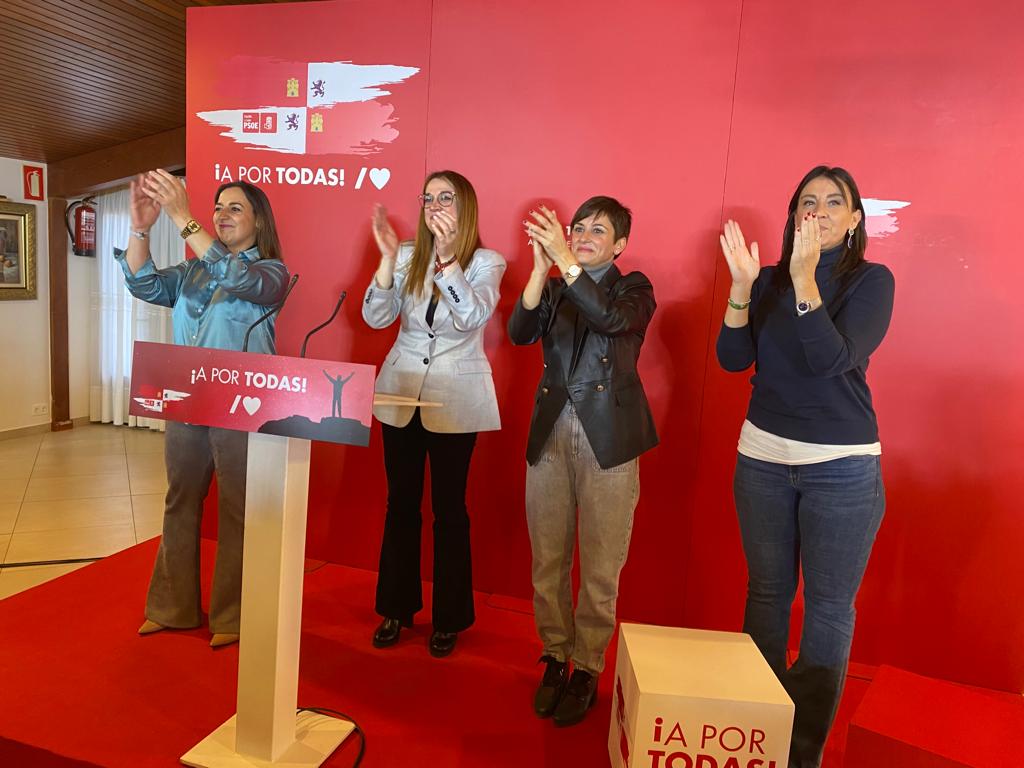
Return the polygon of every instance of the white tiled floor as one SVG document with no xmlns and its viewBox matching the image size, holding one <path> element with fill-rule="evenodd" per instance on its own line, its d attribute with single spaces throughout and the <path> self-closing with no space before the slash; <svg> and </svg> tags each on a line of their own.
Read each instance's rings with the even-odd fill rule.
<svg viewBox="0 0 1024 768">
<path fill-rule="evenodd" d="M 163 462 L 163 435 L 157 432 L 106 425 L 90 425 L 63 432 L 0 440 L 0 564 L 105 556 L 160 534 L 166 479 Z M 0 568 L 0 599 L 82 567 L 80 564 Z"/>
</svg>

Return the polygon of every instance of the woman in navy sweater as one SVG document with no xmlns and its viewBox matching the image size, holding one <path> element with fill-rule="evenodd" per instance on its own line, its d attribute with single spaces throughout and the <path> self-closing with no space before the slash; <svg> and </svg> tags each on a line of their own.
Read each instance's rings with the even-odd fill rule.
<svg viewBox="0 0 1024 768">
<path fill-rule="evenodd" d="M 862 203 L 854 180 L 844 169 L 817 166 L 801 180 L 789 204 L 780 261 L 775 267 L 760 267 L 756 242 L 748 250 L 738 223 L 729 220 L 720 241 L 733 280 L 717 348 L 718 360 L 724 369 L 739 372 L 755 365 L 751 401 L 740 435 L 734 492 L 749 576 L 744 625 L 796 704 L 789 767 L 817 767 L 841 696 L 855 621 L 854 602 L 885 507 L 876 419 L 866 378 L 869 357 L 884 339 L 892 313 L 895 280 L 885 266 L 864 261 L 867 239 Z M 799 655 L 792 667 L 785 667 L 790 613 L 801 569 L 804 577 L 805 616 Z"/>
</svg>

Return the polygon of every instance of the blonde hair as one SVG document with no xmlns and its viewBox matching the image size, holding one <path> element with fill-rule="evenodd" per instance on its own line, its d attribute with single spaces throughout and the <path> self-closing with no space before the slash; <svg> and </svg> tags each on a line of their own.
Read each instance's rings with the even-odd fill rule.
<svg viewBox="0 0 1024 768">
<path fill-rule="evenodd" d="M 428 183 L 435 179 L 443 179 L 453 187 L 458 208 L 458 228 L 454 245 L 454 254 L 464 271 L 470 263 L 476 250 L 481 246 L 478 228 L 478 205 L 475 191 L 471 183 L 459 173 L 447 170 L 431 173 L 424 182 L 424 191 Z M 413 295 L 418 298 L 423 296 L 428 268 L 434 258 L 434 236 L 426 224 L 425 209 L 421 207 L 416 237 L 407 278 L 403 290 L 406 295 Z M 439 292 L 435 285 L 433 292 L 439 296 Z"/>
</svg>

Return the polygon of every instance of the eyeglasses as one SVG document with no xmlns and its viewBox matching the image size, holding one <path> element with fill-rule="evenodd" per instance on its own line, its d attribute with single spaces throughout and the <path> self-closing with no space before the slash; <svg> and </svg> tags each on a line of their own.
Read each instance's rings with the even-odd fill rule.
<svg viewBox="0 0 1024 768">
<path fill-rule="evenodd" d="M 456 196 L 454 192 L 444 191 L 436 195 L 436 200 L 439 205 L 443 207 L 450 207 L 453 203 Z M 435 196 L 430 194 L 420 194 L 418 199 L 423 207 L 429 207 L 435 200 Z"/>
</svg>

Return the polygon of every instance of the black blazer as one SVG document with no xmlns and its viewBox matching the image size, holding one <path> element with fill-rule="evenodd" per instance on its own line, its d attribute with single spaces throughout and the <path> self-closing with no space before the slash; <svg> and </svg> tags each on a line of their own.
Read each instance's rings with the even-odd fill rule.
<svg viewBox="0 0 1024 768">
<path fill-rule="evenodd" d="M 523 307 L 521 295 L 508 321 L 508 333 L 513 344 L 523 345 L 542 340 L 544 369 L 537 391 L 528 439 L 527 461 L 535 465 L 567 398 L 571 399 L 599 465 L 605 469 L 625 463 L 659 443 L 648 401 L 637 371 L 637 361 L 647 328 L 656 307 L 653 288 L 647 277 L 636 271 L 623 276 L 614 263 L 597 284 L 585 271 L 569 286 L 559 277 L 547 281 L 539 305 L 530 311 Z M 581 319 L 582 342 L 574 364 L 573 355 L 578 315 Z"/>
</svg>

